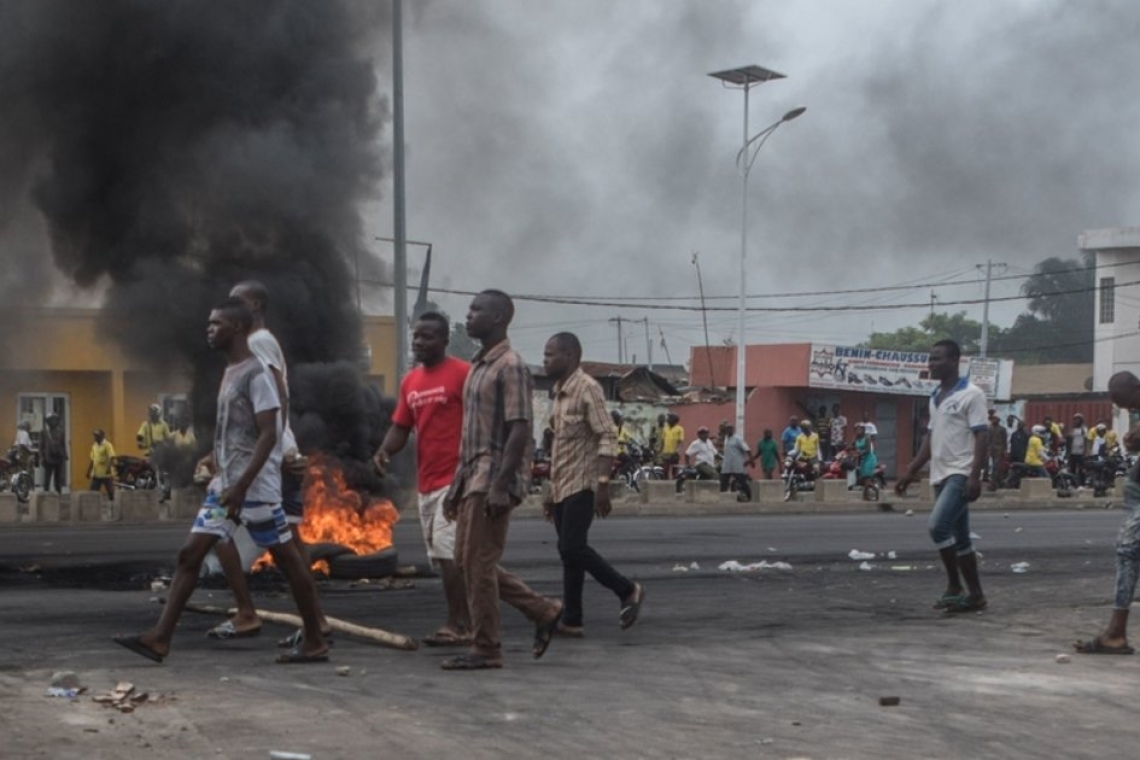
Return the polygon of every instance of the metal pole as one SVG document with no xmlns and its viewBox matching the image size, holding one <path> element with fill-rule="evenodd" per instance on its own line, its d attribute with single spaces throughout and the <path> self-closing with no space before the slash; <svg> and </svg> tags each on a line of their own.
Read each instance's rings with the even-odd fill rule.
<svg viewBox="0 0 1140 760">
<path fill-rule="evenodd" d="M 747 344 L 746 333 L 746 291 L 747 226 L 749 163 L 747 153 L 749 134 L 749 98 L 750 82 L 746 81 L 744 87 L 743 139 L 744 161 L 742 184 L 742 211 L 739 285 L 738 333 L 736 381 L 735 416 L 735 432 L 746 440 L 744 427 L 745 405 L 746 355 Z"/>
<path fill-rule="evenodd" d="M 986 359 L 988 348 L 989 313 L 992 265 L 992 260 L 987 260 L 984 296 L 983 318 L 981 327 L 980 350 L 980 356 Z"/>
<path fill-rule="evenodd" d="M 649 330 L 649 322 L 646 316 L 642 321 L 645 327 L 645 332 L 647 344 L 647 366 L 649 371 L 653 372 L 653 358 L 652 343 Z"/>
<path fill-rule="evenodd" d="M 393 127 L 393 198 L 394 220 L 394 303 L 395 319 L 396 377 L 395 388 L 399 386 L 408 369 L 408 332 L 405 190 L 402 37 L 402 0 L 393 0 L 392 15 Z"/>
</svg>

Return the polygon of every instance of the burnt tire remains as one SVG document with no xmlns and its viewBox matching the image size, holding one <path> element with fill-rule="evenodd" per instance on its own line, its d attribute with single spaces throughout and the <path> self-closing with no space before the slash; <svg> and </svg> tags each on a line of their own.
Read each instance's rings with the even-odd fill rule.
<svg viewBox="0 0 1140 760">
<path fill-rule="evenodd" d="M 393 575 L 398 567 L 398 552 L 393 546 L 374 553 L 365 555 L 346 554 L 334 557 L 329 560 L 330 577 L 340 579 L 379 578 Z"/>
</svg>

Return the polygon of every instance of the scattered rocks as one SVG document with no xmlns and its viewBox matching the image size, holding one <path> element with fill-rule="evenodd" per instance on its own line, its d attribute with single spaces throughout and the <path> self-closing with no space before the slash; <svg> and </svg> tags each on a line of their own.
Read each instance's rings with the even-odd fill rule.
<svg viewBox="0 0 1140 760">
<path fill-rule="evenodd" d="M 901 701 L 901 697 L 897 696 L 881 696 L 879 699 L 879 706 L 898 706 Z"/>
<path fill-rule="evenodd" d="M 348 666 L 337 666 L 336 671 L 337 675 L 344 677 L 349 676 L 351 672 L 351 668 Z"/>
<path fill-rule="evenodd" d="M 1070 663 L 1072 658 L 1069 654 L 1057 654 L 1055 657 L 1055 662 L 1061 664 L 1065 664 Z"/>
</svg>

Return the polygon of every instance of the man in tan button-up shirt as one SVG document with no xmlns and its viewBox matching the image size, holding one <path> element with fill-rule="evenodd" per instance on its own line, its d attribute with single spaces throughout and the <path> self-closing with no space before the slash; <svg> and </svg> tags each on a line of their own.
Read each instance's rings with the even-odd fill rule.
<svg viewBox="0 0 1140 760">
<path fill-rule="evenodd" d="M 558 333 L 549 339 L 544 349 L 544 371 L 555 383 L 550 428 L 554 432 L 549 497 L 543 508 L 546 518 L 554 523 L 558 537 L 558 548 L 563 564 L 563 609 L 560 630 L 564 635 L 581 636 L 583 631 L 582 594 L 586 572 L 617 595 L 620 602 L 619 624 L 624 630 L 636 622 L 644 595 L 642 586 L 618 573 L 588 543 L 588 532 L 595 515 L 604 519 L 611 511 L 609 484 L 612 461 L 616 451 L 616 430 L 605 405 L 601 386 L 580 368 L 582 349 L 579 339 L 572 333 Z"/>
</svg>

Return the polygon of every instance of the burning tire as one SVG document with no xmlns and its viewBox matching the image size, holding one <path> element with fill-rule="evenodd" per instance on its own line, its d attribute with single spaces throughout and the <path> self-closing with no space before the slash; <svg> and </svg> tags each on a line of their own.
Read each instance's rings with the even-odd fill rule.
<svg viewBox="0 0 1140 760">
<path fill-rule="evenodd" d="M 393 575 L 398 565 L 398 555 L 395 547 L 390 547 L 377 552 L 366 555 L 347 554 L 334 557 L 329 560 L 330 577 L 341 579 L 356 579 L 365 577 L 374 578 Z"/>
<path fill-rule="evenodd" d="M 309 544 L 305 547 L 309 560 L 310 564 L 322 560 L 329 560 L 346 555 L 353 555 L 353 550 L 346 546 L 340 544 L 328 542 Z"/>
</svg>

